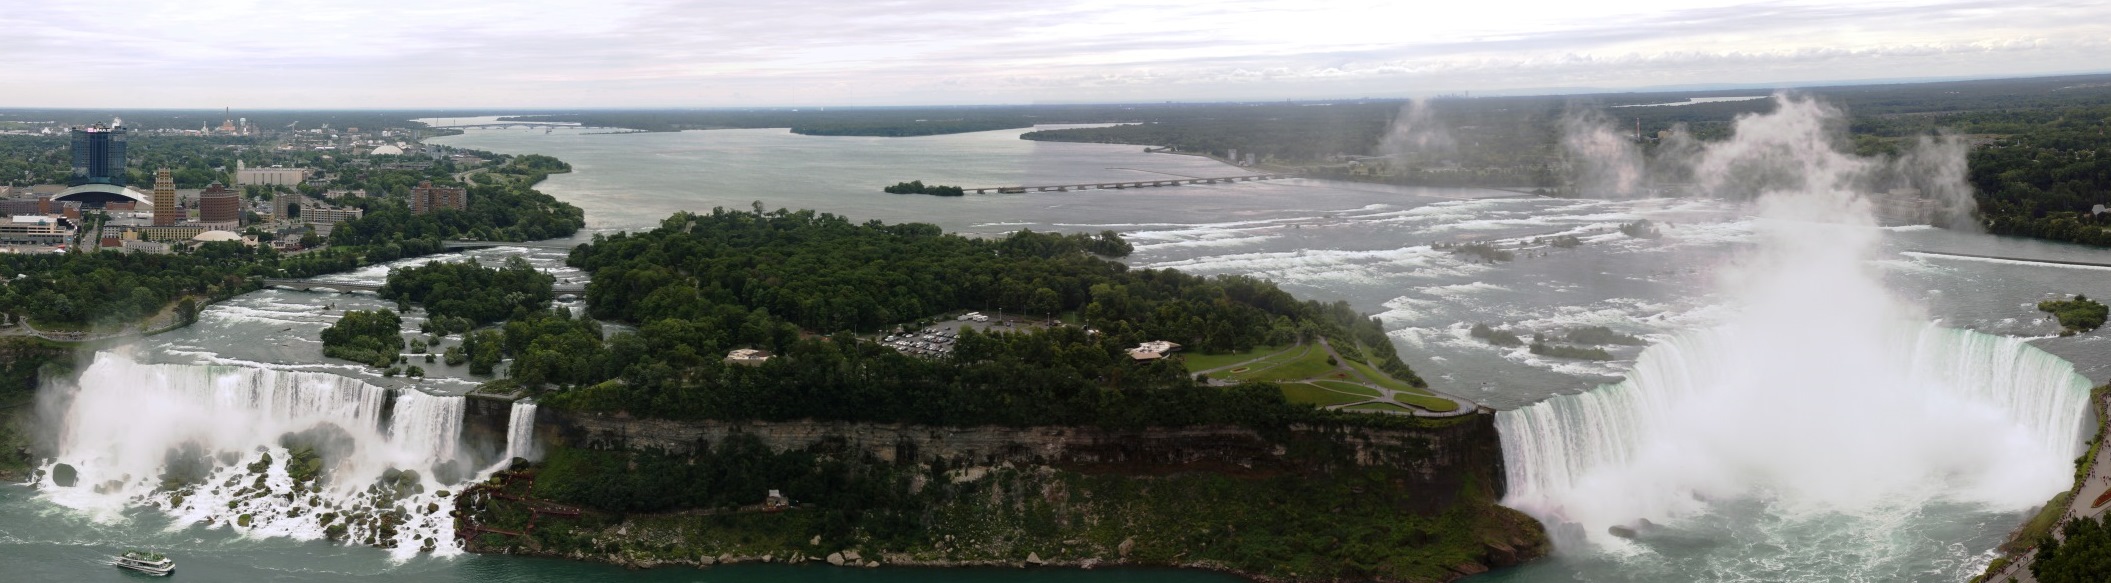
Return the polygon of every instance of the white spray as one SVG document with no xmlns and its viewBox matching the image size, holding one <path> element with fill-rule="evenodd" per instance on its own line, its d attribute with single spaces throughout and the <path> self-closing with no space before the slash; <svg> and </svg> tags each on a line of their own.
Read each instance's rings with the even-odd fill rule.
<svg viewBox="0 0 2111 583">
<path fill-rule="evenodd" d="M 388 390 L 338 375 L 242 367 L 140 363 L 120 354 L 103 352 L 81 374 L 76 387 L 63 387 L 55 461 L 45 466 L 38 485 L 48 499 L 107 520 L 116 520 L 126 508 L 143 505 L 162 509 L 183 524 L 226 526 L 255 535 L 312 539 L 328 537 L 388 547 L 401 557 L 425 551 L 446 555 L 460 551 L 453 538 L 452 494 L 469 476 L 458 445 L 464 400 L 403 390 L 389 407 Z M 60 483 L 66 473 L 76 476 L 71 485 Z"/>
<path fill-rule="evenodd" d="M 534 402 L 525 399 L 513 402 L 509 416 L 507 450 L 500 463 L 505 463 L 515 458 L 520 458 L 532 460 L 539 459 L 539 454 L 534 445 L 534 428 L 537 406 Z"/>
<path fill-rule="evenodd" d="M 1961 504 L 1994 511 L 2025 510 L 2065 487 L 2079 449 L 2089 383 L 2066 362 L 2016 340 L 1941 328 L 1885 290 L 1866 260 L 1880 237 L 1864 195 L 1889 172 L 1960 162 L 1962 150 L 1921 148 L 1910 161 L 1861 158 L 1837 149 L 1839 112 L 1813 100 L 1777 96 L 1776 112 L 1739 118 L 1733 138 L 1701 147 L 1692 160 L 1695 175 L 1708 192 L 1756 197 L 1761 239 L 1757 249 L 1721 281 L 1739 312 L 1719 328 L 1681 334 L 1645 350 L 1626 381 L 1579 395 L 1559 397 L 1498 416 L 1508 470 L 1506 503 L 1548 523 L 1565 550 L 1600 549 L 1639 552 L 1614 531 L 1722 514 L 1722 504 L 1765 508 L 1769 548 L 1782 551 L 1773 563 L 1716 565 L 1709 568 L 1781 576 L 1803 567 L 1822 577 L 1842 577 L 1888 558 L 1879 548 L 1833 549 L 1791 548 L 1806 540 L 1782 533 L 1817 520 L 1845 520 L 1855 532 L 1879 537 L 1931 504 Z M 1920 174 L 1921 183 L 1962 190 L 1956 174 Z"/>
</svg>

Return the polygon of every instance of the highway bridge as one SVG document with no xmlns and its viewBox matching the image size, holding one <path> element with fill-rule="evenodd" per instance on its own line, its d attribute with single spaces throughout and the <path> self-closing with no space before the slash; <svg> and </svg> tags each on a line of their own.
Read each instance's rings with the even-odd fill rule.
<svg viewBox="0 0 2111 583">
<path fill-rule="evenodd" d="M 1294 177 L 1288 174 L 1257 174 L 1252 175 L 1211 178 L 1185 178 L 1054 185 L 986 187 L 966 187 L 962 189 L 979 194 L 985 194 L 992 191 L 1002 194 L 1036 192 L 1062 192 L 1074 190 L 1147 188 L 1196 184 L 1210 184 L 1273 180 Z"/>
<path fill-rule="evenodd" d="M 378 293 L 384 285 L 375 283 L 342 282 L 311 279 L 294 279 L 264 278 L 262 281 L 265 287 L 287 289 L 299 291 L 333 291 L 341 293 L 361 292 Z M 585 291 L 585 284 L 559 283 L 552 286 L 552 291 L 558 295 L 583 295 Z"/>
</svg>

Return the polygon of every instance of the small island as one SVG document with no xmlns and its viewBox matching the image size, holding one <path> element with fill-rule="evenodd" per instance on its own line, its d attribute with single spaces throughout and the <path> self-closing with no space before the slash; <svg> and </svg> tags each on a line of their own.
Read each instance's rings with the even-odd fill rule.
<svg viewBox="0 0 2111 583">
<path fill-rule="evenodd" d="M 883 191 L 892 194 L 925 194 L 937 196 L 965 196 L 964 188 L 956 186 L 934 185 L 926 185 L 919 180 L 915 181 L 901 182 L 891 186 L 883 187 Z"/>
<path fill-rule="evenodd" d="M 2071 336 L 2092 331 L 2105 323 L 2108 311 L 2106 305 L 2078 294 L 2071 300 L 2050 300 L 2042 301 L 2036 306 L 2039 310 L 2053 314 L 2063 328 L 2060 336 Z"/>
</svg>

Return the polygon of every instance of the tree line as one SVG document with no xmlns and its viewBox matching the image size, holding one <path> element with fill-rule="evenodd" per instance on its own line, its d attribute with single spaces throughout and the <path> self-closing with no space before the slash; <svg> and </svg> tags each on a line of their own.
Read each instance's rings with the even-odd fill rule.
<svg viewBox="0 0 2111 583">
<path fill-rule="evenodd" d="M 495 347 L 513 359 L 506 380 L 554 407 L 684 419 L 819 419 L 940 424 L 1160 426 L 1211 423 L 1267 424 L 1324 413 L 1284 402 L 1276 386 L 1257 384 L 1229 390 L 1197 383 L 1177 361 L 1137 362 L 1125 352 L 1144 340 L 1170 340 L 1197 351 L 1231 352 L 1328 336 L 1362 342 L 1389 374 L 1421 382 L 1397 357 L 1380 324 L 1340 303 L 1301 302 L 1266 281 L 1240 276 L 1197 277 L 1172 270 L 1133 270 L 1090 253 L 1120 241 L 1118 235 L 1063 235 L 1021 232 L 994 240 L 945 234 L 933 225 L 861 223 L 813 211 L 738 212 L 717 209 L 708 214 L 677 213 L 652 232 L 600 236 L 574 250 L 569 262 L 593 275 L 588 291 L 590 317 L 634 323 L 636 331 L 604 337 L 600 322 L 559 309 L 537 310 L 481 334 L 480 347 Z M 963 331 L 950 358 L 915 358 L 870 341 L 871 335 L 966 310 L 1025 315 L 1050 325 Z M 776 355 L 758 366 L 727 363 L 727 350 L 758 347 Z"/>
</svg>

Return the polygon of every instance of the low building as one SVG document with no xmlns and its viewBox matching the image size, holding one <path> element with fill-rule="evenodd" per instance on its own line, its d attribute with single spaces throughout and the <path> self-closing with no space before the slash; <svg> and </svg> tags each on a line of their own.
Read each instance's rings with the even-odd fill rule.
<svg viewBox="0 0 2111 583">
<path fill-rule="evenodd" d="M 307 179 L 309 170 L 305 168 L 288 168 L 282 167 L 260 168 L 247 168 L 244 162 L 237 160 L 236 182 L 237 186 L 258 185 L 273 185 L 292 186 L 300 184 Z"/>
<path fill-rule="evenodd" d="M 205 225 L 191 224 L 180 225 L 132 227 L 120 234 L 121 238 L 161 242 L 176 242 L 189 241 L 201 234 L 212 229 Z"/>
<path fill-rule="evenodd" d="M 141 240 L 137 239 L 122 240 L 120 247 L 127 252 L 139 252 L 161 254 L 171 253 L 171 247 L 168 243 Z"/>
<path fill-rule="evenodd" d="M 340 207 L 318 204 L 309 204 L 303 206 L 300 211 L 301 222 L 314 228 L 318 236 L 327 237 L 334 231 L 334 226 L 340 223 L 360 220 L 363 216 L 363 209 L 352 207 Z"/>
<path fill-rule="evenodd" d="M 0 223 L 0 243 L 13 244 L 48 245 L 63 244 L 72 232 L 57 217 L 38 215 L 20 215 L 11 217 L 7 223 Z"/>
<path fill-rule="evenodd" d="M 1160 340 L 1141 343 L 1136 347 L 1126 350 L 1132 359 L 1139 361 L 1157 360 L 1181 349 L 1181 345 L 1167 341 Z"/>
<path fill-rule="evenodd" d="M 468 198 L 466 188 L 456 187 L 434 186 L 428 181 L 424 181 L 410 190 L 410 207 L 414 214 L 425 214 L 445 209 L 461 211 L 466 210 Z"/>
<path fill-rule="evenodd" d="M 738 364 L 754 366 L 765 362 L 773 356 L 765 351 L 748 348 L 731 350 L 724 361 L 731 364 Z"/>
</svg>

